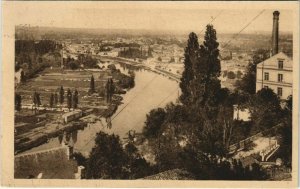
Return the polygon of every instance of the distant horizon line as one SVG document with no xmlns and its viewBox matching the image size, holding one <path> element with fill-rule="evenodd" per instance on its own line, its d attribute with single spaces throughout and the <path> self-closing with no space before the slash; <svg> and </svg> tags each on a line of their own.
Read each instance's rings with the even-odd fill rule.
<svg viewBox="0 0 300 189">
<path fill-rule="evenodd" d="M 165 29 L 160 29 L 154 30 L 156 29 L 138 28 L 89 28 L 81 27 L 83 28 L 77 27 L 70 27 L 50 26 L 44 26 L 25 24 L 18 24 L 20 25 L 15 25 L 15 27 L 20 27 L 35 28 L 54 29 L 76 30 L 103 30 L 128 31 L 135 31 L 154 32 L 175 32 L 180 35 L 187 33 L 190 33 L 193 32 L 197 34 L 204 28 L 200 29 L 199 27 L 199 32 L 195 31 L 187 30 Z M 246 31 L 243 33 L 240 34 L 260 34 L 258 33 L 265 34 L 270 33 L 270 35 L 272 34 L 271 31 L 262 30 L 259 30 L 255 31 Z M 222 34 L 233 34 L 238 33 L 235 31 L 226 31 L 220 32 L 220 30 L 217 30 L 217 33 Z M 283 30 L 285 31 L 280 31 L 280 33 L 289 34 L 293 34 L 293 31 Z M 202 34 L 204 34 L 204 30 L 203 29 Z"/>
</svg>

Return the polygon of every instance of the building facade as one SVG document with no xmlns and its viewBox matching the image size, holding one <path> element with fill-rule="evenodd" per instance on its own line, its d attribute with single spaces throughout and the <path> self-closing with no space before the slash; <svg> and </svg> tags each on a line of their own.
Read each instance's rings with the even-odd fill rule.
<svg viewBox="0 0 300 189">
<path fill-rule="evenodd" d="M 262 89 L 263 88 L 269 88 L 271 89 L 283 100 L 288 98 L 288 96 L 292 95 L 293 73 L 293 64 L 291 59 L 285 54 L 281 52 L 277 54 L 262 62 L 257 65 L 256 80 L 256 92 Z"/>
</svg>

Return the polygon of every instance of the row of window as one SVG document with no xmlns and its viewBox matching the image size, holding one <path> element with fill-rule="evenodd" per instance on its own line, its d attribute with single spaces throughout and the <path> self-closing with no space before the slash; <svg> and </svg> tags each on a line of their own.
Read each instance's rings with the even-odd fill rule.
<svg viewBox="0 0 300 189">
<path fill-rule="evenodd" d="M 268 81 L 269 79 L 269 74 L 270 73 L 266 72 L 264 74 L 264 80 Z M 283 81 L 283 74 L 278 74 L 278 80 L 276 81 L 281 82 Z"/>
<path fill-rule="evenodd" d="M 283 89 L 281 87 L 277 87 L 277 95 L 281 97 L 283 93 Z M 264 89 L 265 87 L 266 89 L 270 87 L 266 86 L 268 85 L 264 85 Z"/>
</svg>

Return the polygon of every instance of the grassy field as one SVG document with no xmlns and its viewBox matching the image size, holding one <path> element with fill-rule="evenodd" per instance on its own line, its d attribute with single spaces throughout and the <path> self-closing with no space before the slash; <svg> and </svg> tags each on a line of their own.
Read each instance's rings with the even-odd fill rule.
<svg viewBox="0 0 300 189">
<path fill-rule="evenodd" d="M 111 77 L 111 73 L 108 71 L 102 71 L 100 70 L 96 72 L 86 71 L 85 70 L 79 71 L 74 71 L 68 70 L 63 72 L 59 69 L 54 69 L 48 68 L 42 72 L 39 76 L 28 81 L 24 84 L 20 85 L 16 88 L 16 92 L 22 96 L 22 104 L 32 104 L 32 94 L 36 91 L 40 93 L 41 101 L 42 105 L 48 105 L 51 93 L 58 93 L 61 86 L 65 89 L 65 95 L 69 88 L 73 92 L 76 88 L 79 93 L 79 103 L 83 97 L 87 95 L 89 90 L 90 84 L 90 79 L 93 74 L 95 81 L 95 85 L 96 91 L 100 93 L 103 92 L 107 79 Z"/>
</svg>

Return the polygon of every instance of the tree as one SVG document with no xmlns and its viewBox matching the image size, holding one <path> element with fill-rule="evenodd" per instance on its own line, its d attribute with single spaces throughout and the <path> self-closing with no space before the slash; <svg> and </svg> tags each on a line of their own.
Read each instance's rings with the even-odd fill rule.
<svg viewBox="0 0 300 189">
<path fill-rule="evenodd" d="M 219 98 L 221 102 L 219 106 L 219 108 L 217 118 L 217 123 L 221 125 L 223 130 L 223 137 L 222 135 L 223 142 L 223 146 L 225 153 L 227 153 L 229 148 L 229 146 L 234 134 L 233 131 L 234 127 L 236 124 L 233 119 L 233 111 L 234 113 L 233 105 L 238 104 L 240 99 L 239 95 L 237 92 L 233 93 L 229 93 L 231 92 L 226 88 L 222 88 L 219 93 Z"/>
<path fill-rule="evenodd" d="M 76 109 L 78 106 L 79 101 L 78 98 L 78 92 L 76 88 L 75 91 L 74 91 L 72 100 L 73 102 L 72 101 L 73 107 L 73 109 Z"/>
<path fill-rule="evenodd" d="M 49 105 L 52 109 L 54 105 L 54 95 L 55 94 L 51 93 L 49 103 Z"/>
<path fill-rule="evenodd" d="M 150 165 L 138 152 L 138 150 L 135 145 L 131 142 L 126 145 L 124 150 L 127 156 L 127 160 L 128 168 L 127 166 L 128 171 L 129 179 L 133 179 L 142 178 L 148 175 L 151 173 L 151 169 Z"/>
<path fill-rule="evenodd" d="M 125 169 L 126 165 L 126 155 L 122 147 L 119 137 L 113 134 L 109 135 L 103 132 L 96 133 L 95 146 L 90 153 L 87 163 L 86 175 L 88 179 L 122 179 L 126 178 L 126 173 Z"/>
<path fill-rule="evenodd" d="M 250 108 L 249 108 L 251 115 L 251 119 L 252 119 L 254 123 L 254 127 L 258 130 L 264 130 L 274 126 L 278 125 L 282 116 L 282 111 L 281 109 L 279 97 L 274 93 L 272 89 L 263 88 L 254 95 L 250 100 Z"/>
<path fill-rule="evenodd" d="M 241 78 L 243 74 L 240 70 L 238 70 L 236 76 L 238 79 L 242 79 Z"/>
<path fill-rule="evenodd" d="M 87 160 L 88 159 L 79 152 L 74 152 L 72 156 L 73 156 L 73 157 L 77 162 L 78 166 L 82 166 L 86 167 Z"/>
<path fill-rule="evenodd" d="M 171 63 L 175 62 L 175 58 L 173 57 L 172 56 L 169 62 L 170 63 Z"/>
<path fill-rule="evenodd" d="M 152 51 L 153 51 L 151 47 L 149 45 L 148 48 L 148 57 L 153 57 Z"/>
<path fill-rule="evenodd" d="M 190 103 L 191 99 L 191 92 L 192 94 L 191 87 L 191 83 L 194 78 L 194 73 L 193 66 L 195 63 L 197 56 L 198 51 L 199 49 L 198 38 L 196 34 L 192 32 L 192 33 L 189 34 L 189 38 L 187 43 L 187 47 L 185 49 L 184 58 L 184 71 L 183 71 L 180 83 L 180 86 L 182 93 L 180 97 L 181 102 L 185 104 L 186 104 Z"/>
<path fill-rule="evenodd" d="M 106 95 L 107 103 L 111 102 L 112 101 L 112 97 L 115 91 L 115 87 L 112 79 L 108 79 L 105 87 L 106 89 Z"/>
<path fill-rule="evenodd" d="M 147 114 L 147 116 L 144 128 L 143 129 L 143 134 L 148 138 L 154 138 L 158 137 L 158 136 L 162 130 L 162 128 L 161 128 L 165 120 L 166 113 L 164 109 L 160 108 L 156 108 L 158 109 L 151 110 L 149 114 Z"/>
<path fill-rule="evenodd" d="M 224 98 L 221 94 L 221 84 L 219 78 L 221 70 L 219 56 L 219 52 L 218 48 L 219 44 L 217 41 L 216 32 L 212 25 L 207 25 L 203 45 L 201 45 L 199 50 L 199 54 L 193 64 L 192 64 L 194 72 L 194 77 L 190 84 L 191 92 L 191 104 L 189 107 L 195 116 L 199 116 L 200 124 L 196 126 L 195 133 L 191 134 L 196 136 L 192 138 L 194 139 L 199 148 L 207 153 L 214 155 L 222 155 L 224 147 L 222 139 L 223 131 L 223 126 L 220 124 L 218 122 L 217 116 L 220 109 L 220 104 Z"/>
<path fill-rule="evenodd" d="M 64 90 L 62 85 L 59 92 L 59 103 L 61 104 L 61 108 L 64 102 Z"/>
<path fill-rule="evenodd" d="M 56 107 L 58 103 L 58 95 L 55 91 L 54 98 L 54 103 Z"/>
<path fill-rule="evenodd" d="M 193 66 L 194 70 L 195 78 L 192 83 L 193 95 L 194 102 L 198 101 L 201 105 L 205 104 L 210 106 L 217 105 L 217 101 L 216 96 L 221 88 L 220 81 L 218 78 L 220 75 L 221 70 L 219 56 L 219 52 L 218 48 L 219 44 L 217 41 L 216 32 L 212 25 L 207 25 L 207 27 L 204 39 L 203 45 L 200 46 L 198 59 Z"/>
<path fill-rule="evenodd" d="M 21 109 L 21 107 L 22 105 L 21 106 L 22 102 L 21 104 L 22 99 L 21 95 L 17 93 L 15 93 L 15 110 L 20 111 Z"/>
<path fill-rule="evenodd" d="M 91 76 L 90 85 L 90 90 L 89 88 L 90 93 L 94 93 L 95 91 L 95 83 L 93 75 Z"/>
<path fill-rule="evenodd" d="M 26 77 L 23 70 L 20 72 L 20 81 L 21 83 L 25 83 L 26 81 Z"/>
<path fill-rule="evenodd" d="M 41 93 L 38 93 L 37 92 L 36 97 L 37 101 L 36 99 L 38 107 L 41 105 L 40 94 Z"/>
<path fill-rule="evenodd" d="M 73 70 L 75 70 L 79 68 L 80 66 L 75 60 L 71 60 L 68 64 L 69 67 Z"/>
<path fill-rule="evenodd" d="M 281 145 L 279 150 L 278 151 L 278 157 L 282 158 L 283 161 L 286 166 L 291 168 L 292 166 L 292 133 L 293 129 L 292 124 L 292 103 L 293 101 L 292 96 L 289 96 L 286 101 L 285 104 L 285 106 L 283 110 L 283 114 L 284 114 L 283 118 L 281 122 L 282 126 L 279 130 L 278 134 L 281 136 L 280 145 Z"/>
<path fill-rule="evenodd" d="M 72 93 L 69 88 L 67 91 L 67 105 L 69 110 L 69 112 L 72 107 Z"/>
<path fill-rule="evenodd" d="M 235 79 L 236 78 L 236 74 L 234 72 L 230 71 L 227 73 L 227 77 L 230 79 Z"/>
<path fill-rule="evenodd" d="M 246 93 L 251 94 L 255 94 L 256 92 L 256 67 L 258 63 L 260 63 L 269 57 L 269 51 L 264 49 L 260 49 L 256 51 L 255 50 L 253 57 L 252 55 L 252 60 L 251 62 L 250 60 L 245 74 L 240 81 L 237 81 L 236 85 L 238 89 Z"/>
<path fill-rule="evenodd" d="M 32 101 L 33 99 L 33 103 L 35 107 L 35 114 L 38 106 L 39 107 L 41 104 L 40 98 L 40 94 L 35 91 L 33 94 L 32 98 L 33 97 Z"/>
<path fill-rule="evenodd" d="M 182 152 L 180 158 L 183 163 L 183 167 L 189 172 L 193 174 L 195 178 L 194 180 L 265 180 L 268 178 L 266 174 L 260 165 L 255 163 L 251 165 L 251 170 L 249 164 L 244 168 L 240 160 L 233 159 L 232 164 L 227 160 L 223 160 L 217 157 L 212 156 L 208 157 L 206 154 L 197 152 L 191 148 L 185 148 L 183 154 Z"/>
</svg>

